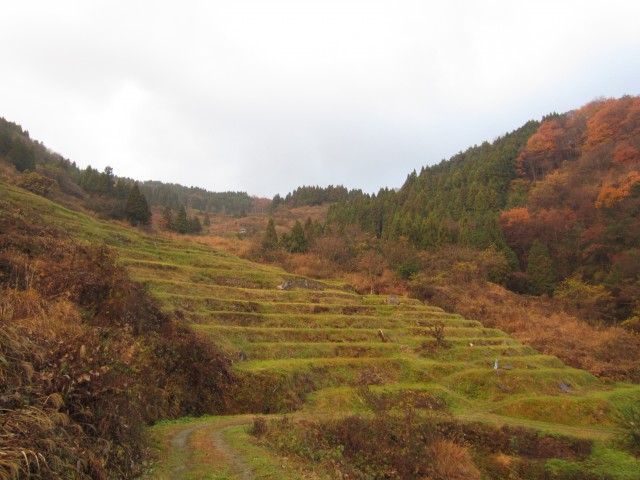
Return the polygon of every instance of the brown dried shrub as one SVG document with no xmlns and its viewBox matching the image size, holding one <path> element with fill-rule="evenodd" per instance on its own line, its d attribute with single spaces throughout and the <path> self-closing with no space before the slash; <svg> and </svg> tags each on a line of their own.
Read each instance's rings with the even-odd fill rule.
<svg viewBox="0 0 640 480">
<path fill-rule="evenodd" d="M 3 209 L 0 218 L 0 432 L 0 479 L 17 477 L 86 479 L 121 478 L 132 478 L 140 473 L 145 448 L 141 434 L 143 424 L 188 413 L 223 412 L 225 407 L 225 393 L 233 383 L 228 360 L 213 347 L 187 328 L 174 325 L 160 310 L 143 286 L 130 281 L 124 270 L 117 266 L 115 254 L 106 247 L 78 243 L 46 224 L 34 212 L 7 209 Z"/>
</svg>

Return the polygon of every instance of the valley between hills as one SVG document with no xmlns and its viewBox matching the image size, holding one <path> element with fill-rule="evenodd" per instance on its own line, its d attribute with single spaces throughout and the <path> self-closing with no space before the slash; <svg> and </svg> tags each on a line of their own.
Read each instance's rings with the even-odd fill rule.
<svg viewBox="0 0 640 480">
<path fill-rule="evenodd" d="M 585 371 L 569 367 L 556 357 L 542 354 L 510 337 L 502 331 L 401 295 L 359 295 L 346 283 L 295 276 L 279 268 L 253 263 L 194 242 L 179 241 L 91 218 L 19 189 L 2 183 L 3 217 L 27 213 L 43 224 L 62 228 L 73 241 L 105 245 L 116 252 L 117 262 L 135 282 L 144 283 L 162 309 L 218 347 L 229 360 L 235 383 L 220 410 L 224 415 L 164 421 L 148 429 L 155 455 L 143 478 L 189 479 L 204 478 L 335 478 L 339 455 L 327 453 L 322 441 L 313 452 L 311 440 L 297 438 L 326 421 L 336 425 L 355 415 L 383 423 L 398 415 L 405 422 L 428 420 L 440 426 L 441 448 L 447 438 L 464 438 L 465 447 L 488 456 L 482 463 L 477 456 L 461 456 L 458 473 L 448 474 L 441 465 L 441 478 L 463 478 L 465 469 L 472 478 L 505 478 L 491 475 L 515 469 L 543 472 L 551 478 L 593 478 L 566 476 L 564 472 L 581 472 L 597 478 L 638 478 L 637 460 L 615 446 L 621 430 L 614 417 L 615 407 L 639 401 L 640 386 L 602 381 Z M 255 419 L 277 422 L 282 442 L 274 442 L 268 426 Z"/>
<path fill-rule="evenodd" d="M 209 192 L 202 188 L 116 177 L 112 169 L 81 168 L 33 139 L 21 126 L 0 118 L 0 479 L 201 479 L 640 480 L 640 97 L 625 96 L 619 99 L 599 99 L 571 112 L 552 114 L 409 175 L 403 187 L 369 194 L 339 186 L 303 186 L 284 196 L 261 200 L 242 192 Z"/>
</svg>

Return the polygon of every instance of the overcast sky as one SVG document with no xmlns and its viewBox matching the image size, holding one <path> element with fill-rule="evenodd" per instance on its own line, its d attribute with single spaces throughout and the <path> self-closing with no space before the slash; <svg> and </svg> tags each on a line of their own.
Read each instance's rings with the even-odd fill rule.
<svg viewBox="0 0 640 480">
<path fill-rule="evenodd" d="M 493 139 L 547 113 L 571 110 L 597 98 L 640 94 L 640 0 L 567 1 L 480 1 L 270 0 L 188 1 L 23 1 L 2 3 L 0 38 L 0 115 L 29 129 L 32 137 L 81 166 L 113 167 L 116 175 L 194 185 L 216 191 L 237 190 L 260 196 L 283 195 L 301 185 L 343 185 L 375 193 L 380 187 L 400 187 L 410 171 L 432 164 L 480 142 Z"/>
</svg>

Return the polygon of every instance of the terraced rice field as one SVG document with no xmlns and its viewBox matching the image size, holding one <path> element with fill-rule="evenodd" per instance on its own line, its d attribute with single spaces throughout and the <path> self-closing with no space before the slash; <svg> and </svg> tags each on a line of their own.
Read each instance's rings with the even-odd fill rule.
<svg viewBox="0 0 640 480">
<path fill-rule="evenodd" d="M 566 366 L 555 357 L 540 354 L 507 336 L 504 332 L 408 298 L 359 295 L 342 283 L 296 278 L 279 269 L 251 263 L 189 244 L 181 254 L 173 255 L 174 243 L 155 252 L 121 249 L 122 260 L 138 280 L 148 283 L 167 311 L 171 311 L 224 348 L 235 360 L 234 369 L 247 387 L 243 394 L 248 413 L 271 415 L 285 413 L 304 418 L 366 411 L 358 392 L 358 385 L 368 384 L 373 392 L 392 395 L 398 392 L 425 393 L 443 403 L 461 420 L 532 427 L 543 432 L 606 440 L 616 432 L 610 418 L 610 406 L 614 399 L 640 395 L 637 387 L 605 385 L 587 372 Z M 244 416 L 228 425 L 228 420 L 213 418 L 158 427 L 157 435 L 166 442 L 197 425 L 201 427 L 188 436 L 181 467 L 163 462 L 148 478 L 300 478 L 294 469 L 285 474 L 286 466 L 271 453 L 252 445 L 245 431 L 251 418 Z M 204 467 L 201 461 L 217 449 L 228 452 L 220 465 Z M 440 321 L 444 326 L 445 344 L 439 347 L 429 328 Z M 202 477 L 199 468 L 220 476 Z M 207 445 L 198 442 L 197 435 L 209 438 Z M 286 282 L 294 286 L 289 289 L 281 289 Z M 251 460 L 261 459 L 258 465 L 252 465 Z"/>
<path fill-rule="evenodd" d="M 416 389 L 437 391 L 455 409 L 466 410 L 479 400 L 487 410 L 499 407 L 514 417 L 527 418 L 527 412 L 506 406 L 521 404 L 522 397 L 570 398 L 611 389 L 586 372 L 568 367 L 556 358 L 542 355 L 510 338 L 503 332 L 408 298 L 358 295 L 343 284 L 296 278 L 279 269 L 251 263 L 194 244 L 180 245 L 153 239 L 153 246 L 120 247 L 121 260 L 138 280 L 148 283 L 165 308 L 191 324 L 193 328 L 222 345 L 235 360 L 235 368 L 240 375 L 272 374 L 278 377 L 305 377 L 305 401 L 295 409 L 311 409 L 319 397 L 326 404 L 334 388 L 354 388 L 371 376 L 377 389 Z M 438 321 L 444 325 L 445 344 L 439 347 L 430 330 Z M 346 392 L 341 389 L 340 396 L 343 400 Z"/>
</svg>

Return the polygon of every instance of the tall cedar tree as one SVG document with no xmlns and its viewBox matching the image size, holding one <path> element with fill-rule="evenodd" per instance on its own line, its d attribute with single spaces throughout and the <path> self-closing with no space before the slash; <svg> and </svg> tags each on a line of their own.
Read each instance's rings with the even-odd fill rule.
<svg viewBox="0 0 640 480">
<path fill-rule="evenodd" d="M 191 226 L 184 205 L 181 205 L 178 210 L 174 223 L 174 230 L 178 232 L 183 234 L 188 232 L 191 230 Z"/>
<path fill-rule="evenodd" d="M 202 225 L 198 217 L 196 216 L 192 216 L 194 217 L 188 219 L 189 227 L 189 233 L 195 233 L 197 234 L 202 232 Z"/>
<path fill-rule="evenodd" d="M 265 232 L 262 242 L 262 250 L 267 251 L 275 250 L 278 246 L 278 239 L 273 218 L 270 218 L 267 226 Z"/>
<path fill-rule="evenodd" d="M 530 287 L 531 293 L 538 295 L 547 294 L 552 295 L 557 283 L 557 272 L 549 253 L 547 246 L 535 239 L 529 252 L 527 273 L 529 277 Z"/>
<path fill-rule="evenodd" d="M 125 207 L 125 215 L 128 221 L 134 226 L 140 224 L 144 225 L 149 223 L 151 218 L 151 212 L 145 197 L 141 193 L 137 184 L 134 184 L 131 188 Z"/>
<path fill-rule="evenodd" d="M 171 208 L 172 207 L 166 206 L 165 207 L 163 211 L 163 219 L 165 223 L 165 227 L 169 230 L 173 230 L 174 228 L 174 221 L 173 212 Z"/>
<path fill-rule="evenodd" d="M 28 170 L 35 170 L 35 154 L 30 144 L 22 140 L 15 140 L 10 151 L 8 153 L 8 158 L 18 171 L 22 172 Z"/>
<path fill-rule="evenodd" d="M 305 253 L 308 248 L 308 242 L 305 236 L 304 230 L 300 222 L 296 221 L 292 229 L 290 239 L 289 237 L 287 248 L 289 252 L 294 253 Z"/>
</svg>

